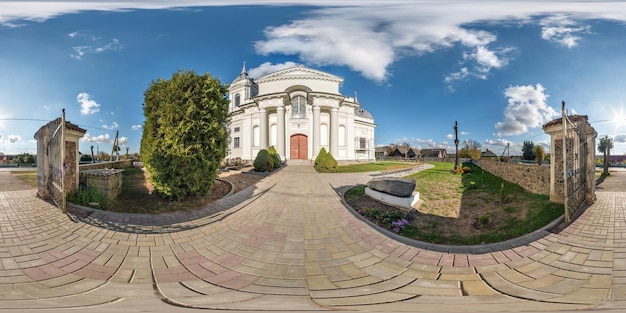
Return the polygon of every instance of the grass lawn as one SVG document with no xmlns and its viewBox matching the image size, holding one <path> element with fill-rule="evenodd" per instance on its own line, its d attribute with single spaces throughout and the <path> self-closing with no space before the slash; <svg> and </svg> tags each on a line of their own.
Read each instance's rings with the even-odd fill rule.
<svg viewBox="0 0 626 313">
<path fill-rule="evenodd" d="M 550 202 L 549 197 L 528 192 L 519 186 L 505 181 L 473 165 L 468 165 L 472 171 L 462 175 L 452 173 L 454 163 L 434 163 L 434 168 L 413 174 L 408 177 L 416 179 L 416 191 L 420 192 L 420 198 L 423 202 L 417 212 L 409 215 L 399 215 L 400 210 L 380 203 L 364 195 L 363 187 L 350 190 L 346 195 L 346 199 L 353 208 L 370 218 L 375 217 L 382 220 L 374 220 L 380 225 L 393 231 L 394 225 L 398 233 L 403 236 L 426 242 L 445 244 L 467 245 L 498 242 L 524 235 L 542 227 L 564 214 L 562 205 Z M 407 218 L 410 223 L 397 227 L 401 218 Z"/>
<path fill-rule="evenodd" d="M 37 172 L 35 171 L 26 171 L 28 172 L 20 171 L 15 171 L 11 172 L 11 174 L 19 179 L 26 184 L 33 187 L 37 187 Z"/>
<path fill-rule="evenodd" d="M 400 169 L 407 168 L 417 165 L 416 163 L 404 162 L 377 162 L 373 163 L 362 163 L 340 166 L 337 169 L 337 173 L 351 173 L 362 172 L 385 171 L 391 171 Z"/>
</svg>

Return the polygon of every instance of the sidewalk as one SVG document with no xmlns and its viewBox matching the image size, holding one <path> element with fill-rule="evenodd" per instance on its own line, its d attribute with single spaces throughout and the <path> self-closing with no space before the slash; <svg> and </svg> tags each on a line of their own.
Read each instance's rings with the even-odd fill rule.
<svg viewBox="0 0 626 313">
<path fill-rule="evenodd" d="M 218 217 L 211 214 L 163 225 L 134 225 L 132 230 L 123 220 L 116 223 L 121 229 L 70 219 L 49 203 L 36 198 L 34 189 L 18 185 L 9 173 L 0 172 L 0 310 L 81 307 L 104 311 L 124 311 L 125 303 L 156 311 L 164 309 L 163 302 L 185 307 L 237 310 L 271 310 L 438 311 L 456 312 L 481 311 L 551 311 L 599 308 L 626 309 L 626 226 L 624 213 L 626 209 L 625 172 L 609 177 L 598 190 L 596 203 L 560 234 L 551 234 L 531 243 L 489 253 L 475 254 L 437 252 L 405 245 L 381 234 L 351 214 L 335 190 L 367 182 L 372 177 L 368 174 L 317 174 L 309 164 L 290 165 L 261 181 L 238 200 Z"/>
</svg>

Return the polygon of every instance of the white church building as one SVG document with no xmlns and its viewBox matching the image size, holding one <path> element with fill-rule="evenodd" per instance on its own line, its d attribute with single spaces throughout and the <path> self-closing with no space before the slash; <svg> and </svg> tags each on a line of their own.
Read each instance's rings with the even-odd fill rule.
<svg viewBox="0 0 626 313">
<path fill-rule="evenodd" d="M 260 150 L 273 146 L 283 160 L 298 159 L 314 160 L 322 147 L 340 161 L 375 161 L 374 133 L 375 125 L 372 115 L 360 107 L 357 97 L 348 97 L 339 93 L 339 86 L 343 82 L 343 78 L 299 65 L 255 78 L 249 76 L 244 65 L 241 73 L 232 83 L 229 88 L 229 120 L 228 127 L 230 139 L 228 152 L 226 157 L 231 159 L 254 160 Z"/>
</svg>

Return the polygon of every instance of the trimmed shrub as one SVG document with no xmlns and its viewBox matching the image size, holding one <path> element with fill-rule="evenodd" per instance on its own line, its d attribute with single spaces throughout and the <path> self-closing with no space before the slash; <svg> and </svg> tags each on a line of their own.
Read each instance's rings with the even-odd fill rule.
<svg viewBox="0 0 626 313">
<path fill-rule="evenodd" d="M 263 172 L 267 172 L 271 171 L 274 167 L 272 158 L 269 153 L 266 149 L 263 149 L 258 152 L 253 164 L 256 171 Z"/>
<path fill-rule="evenodd" d="M 282 164 L 280 163 L 282 163 L 274 146 L 270 146 L 267 150 L 272 159 L 273 163 L 273 168 L 279 168 Z"/>
<path fill-rule="evenodd" d="M 325 173 L 332 173 L 337 171 L 338 164 L 334 157 L 323 148 L 322 148 L 315 161 L 314 167 L 318 172 Z"/>
</svg>

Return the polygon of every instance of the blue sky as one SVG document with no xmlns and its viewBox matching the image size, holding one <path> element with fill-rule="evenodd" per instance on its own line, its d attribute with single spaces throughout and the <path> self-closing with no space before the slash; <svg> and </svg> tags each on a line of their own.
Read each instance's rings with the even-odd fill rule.
<svg viewBox="0 0 626 313">
<path fill-rule="evenodd" d="M 373 114 L 376 125 L 376 145 L 407 142 L 419 148 L 444 147 L 453 150 L 453 124 L 458 120 L 461 140 L 475 140 L 499 154 L 509 142 L 512 154 L 519 154 L 523 140 L 531 140 L 536 144 L 547 144 L 549 139 L 540 128 L 543 123 L 560 116 L 562 99 L 566 102 L 569 113 L 587 115 L 600 136 L 610 135 L 616 144 L 612 154 L 626 154 L 626 3 L 614 1 L 357 1 L 238 1 L 146 1 L 0 1 L 0 152 L 11 154 L 37 151 L 32 135 L 47 121 L 58 117 L 65 107 L 67 119 L 89 131 L 80 144 L 81 152 L 88 152 L 91 145 L 110 152 L 115 131 L 119 130 L 122 145 L 132 152 L 139 152 L 143 120 L 143 94 L 153 79 L 168 78 L 179 69 L 210 74 L 228 84 L 239 74 L 244 61 L 254 77 L 298 63 L 343 77 L 342 93 L 352 97 L 356 92 L 362 106 Z"/>
</svg>

